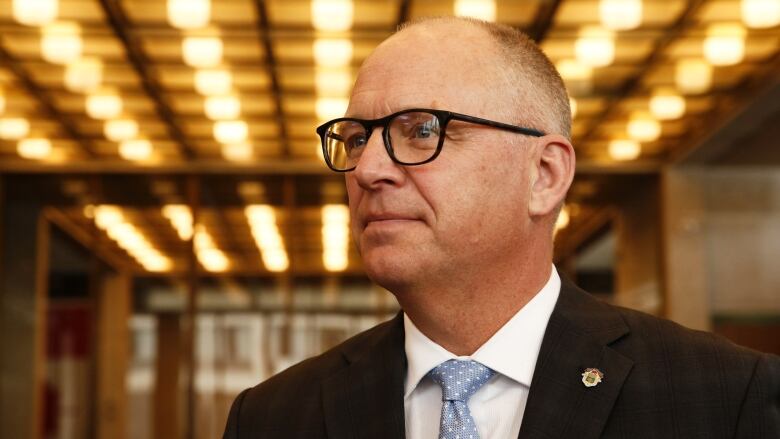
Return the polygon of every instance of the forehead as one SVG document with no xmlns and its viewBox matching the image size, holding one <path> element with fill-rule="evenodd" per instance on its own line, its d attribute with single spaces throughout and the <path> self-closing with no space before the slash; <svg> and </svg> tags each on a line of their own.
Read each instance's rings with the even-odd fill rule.
<svg viewBox="0 0 780 439">
<path fill-rule="evenodd" d="M 497 81 L 498 59 L 496 46 L 486 31 L 471 25 L 442 23 L 432 25 L 424 24 L 412 26 L 391 37 L 380 45 L 365 62 L 361 68 L 353 91 L 348 112 L 350 116 L 377 117 L 410 107 L 431 107 L 460 112 L 481 112 L 486 107 L 496 105 L 496 99 L 500 98 Z"/>
</svg>

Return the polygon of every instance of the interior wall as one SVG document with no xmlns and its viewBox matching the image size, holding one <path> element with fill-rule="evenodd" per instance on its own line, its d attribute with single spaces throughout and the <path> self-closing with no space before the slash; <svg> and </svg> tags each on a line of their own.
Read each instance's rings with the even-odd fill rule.
<svg viewBox="0 0 780 439">
<path fill-rule="evenodd" d="M 0 282 L 0 315 L 0 334 L 2 353 L 0 369 L 0 438 L 32 438 L 36 433 L 37 424 L 36 411 L 41 409 L 38 399 L 45 389 L 36 388 L 42 359 L 38 357 L 42 342 L 43 320 L 40 314 L 41 300 L 36 293 L 41 286 L 36 276 L 36 266 L 39 262 L 38 246 L 40 245 L 39 220 L 40 207 L 31 203 L 12 203 L 3 206 L 2 234 L 2 278 Z"/>
<path fill-rule="evenodd" d="M 738 315 L 780 315 L 780 270 L 776 269 L 780 256 L 780 169 L 775 167 L 756 168 L 710 167 L 680 167 L 667 170 L 663 176 L 664 206 L 664 233 L 666 284 L 666 309 L 668 317 L 693 328 L 711 329 L 713 315 L 721 314 Z"/>
</svg>

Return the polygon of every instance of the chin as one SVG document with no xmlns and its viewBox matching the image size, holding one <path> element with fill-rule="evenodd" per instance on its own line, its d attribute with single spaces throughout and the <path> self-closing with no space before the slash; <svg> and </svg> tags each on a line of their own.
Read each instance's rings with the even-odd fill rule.
<svg viewBox="0 0 780 439">
<path fill-rule="evenodd" d="M 409 289 L 422 274 L 425 270 L 418 264 L 409 263 L 411 258 L 400 256 L 391 256 L 379 251 L 371 251 L 363 254 L 363 265 L 367 275 L 372 281 L 393 293 L 397 293 Z"/>
</svg>

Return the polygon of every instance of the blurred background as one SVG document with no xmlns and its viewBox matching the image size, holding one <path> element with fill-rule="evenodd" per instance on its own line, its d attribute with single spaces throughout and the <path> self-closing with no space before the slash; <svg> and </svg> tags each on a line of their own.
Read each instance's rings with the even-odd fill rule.
<svg viewBox="0 0 780 439">
<path fill-rule="evenodd" d="M 314 126 L 343 114 L 358 66 L 371 50 L 405 20 L 434 15 L 467 15 L 513 25 L 537 40 L 567 81 L 574 115 L 573 138 L 578 157 L 577 176 L 557 226 L 555 262 L 560 270 L 602 299 L 674 320 L 690 327 L 715 332 L 755 349 L 780 353 L 780 75 L 780 0 L 267 0 L 0 0 L 0 438 L 220 438 L 231 401 L 239 391 L 394 315 L 399 309 L 392 295 L 369 281 L 350 241 L 343 177 L 326 170 Z"/>
</svg>

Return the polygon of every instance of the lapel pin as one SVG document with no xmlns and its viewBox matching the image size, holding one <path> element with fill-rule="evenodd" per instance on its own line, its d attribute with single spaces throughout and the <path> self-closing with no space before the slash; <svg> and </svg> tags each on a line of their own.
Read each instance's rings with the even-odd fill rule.
<svg viewBox="0 0 780 439">
<path fill-rule="evenodd" d="M 582 374 L 582 383 L 587 387 L 593 387 L 599 384 L 603 380 L 604 375 L 599 369 L 595 368 L 587 368 Z"/>
</svg>

